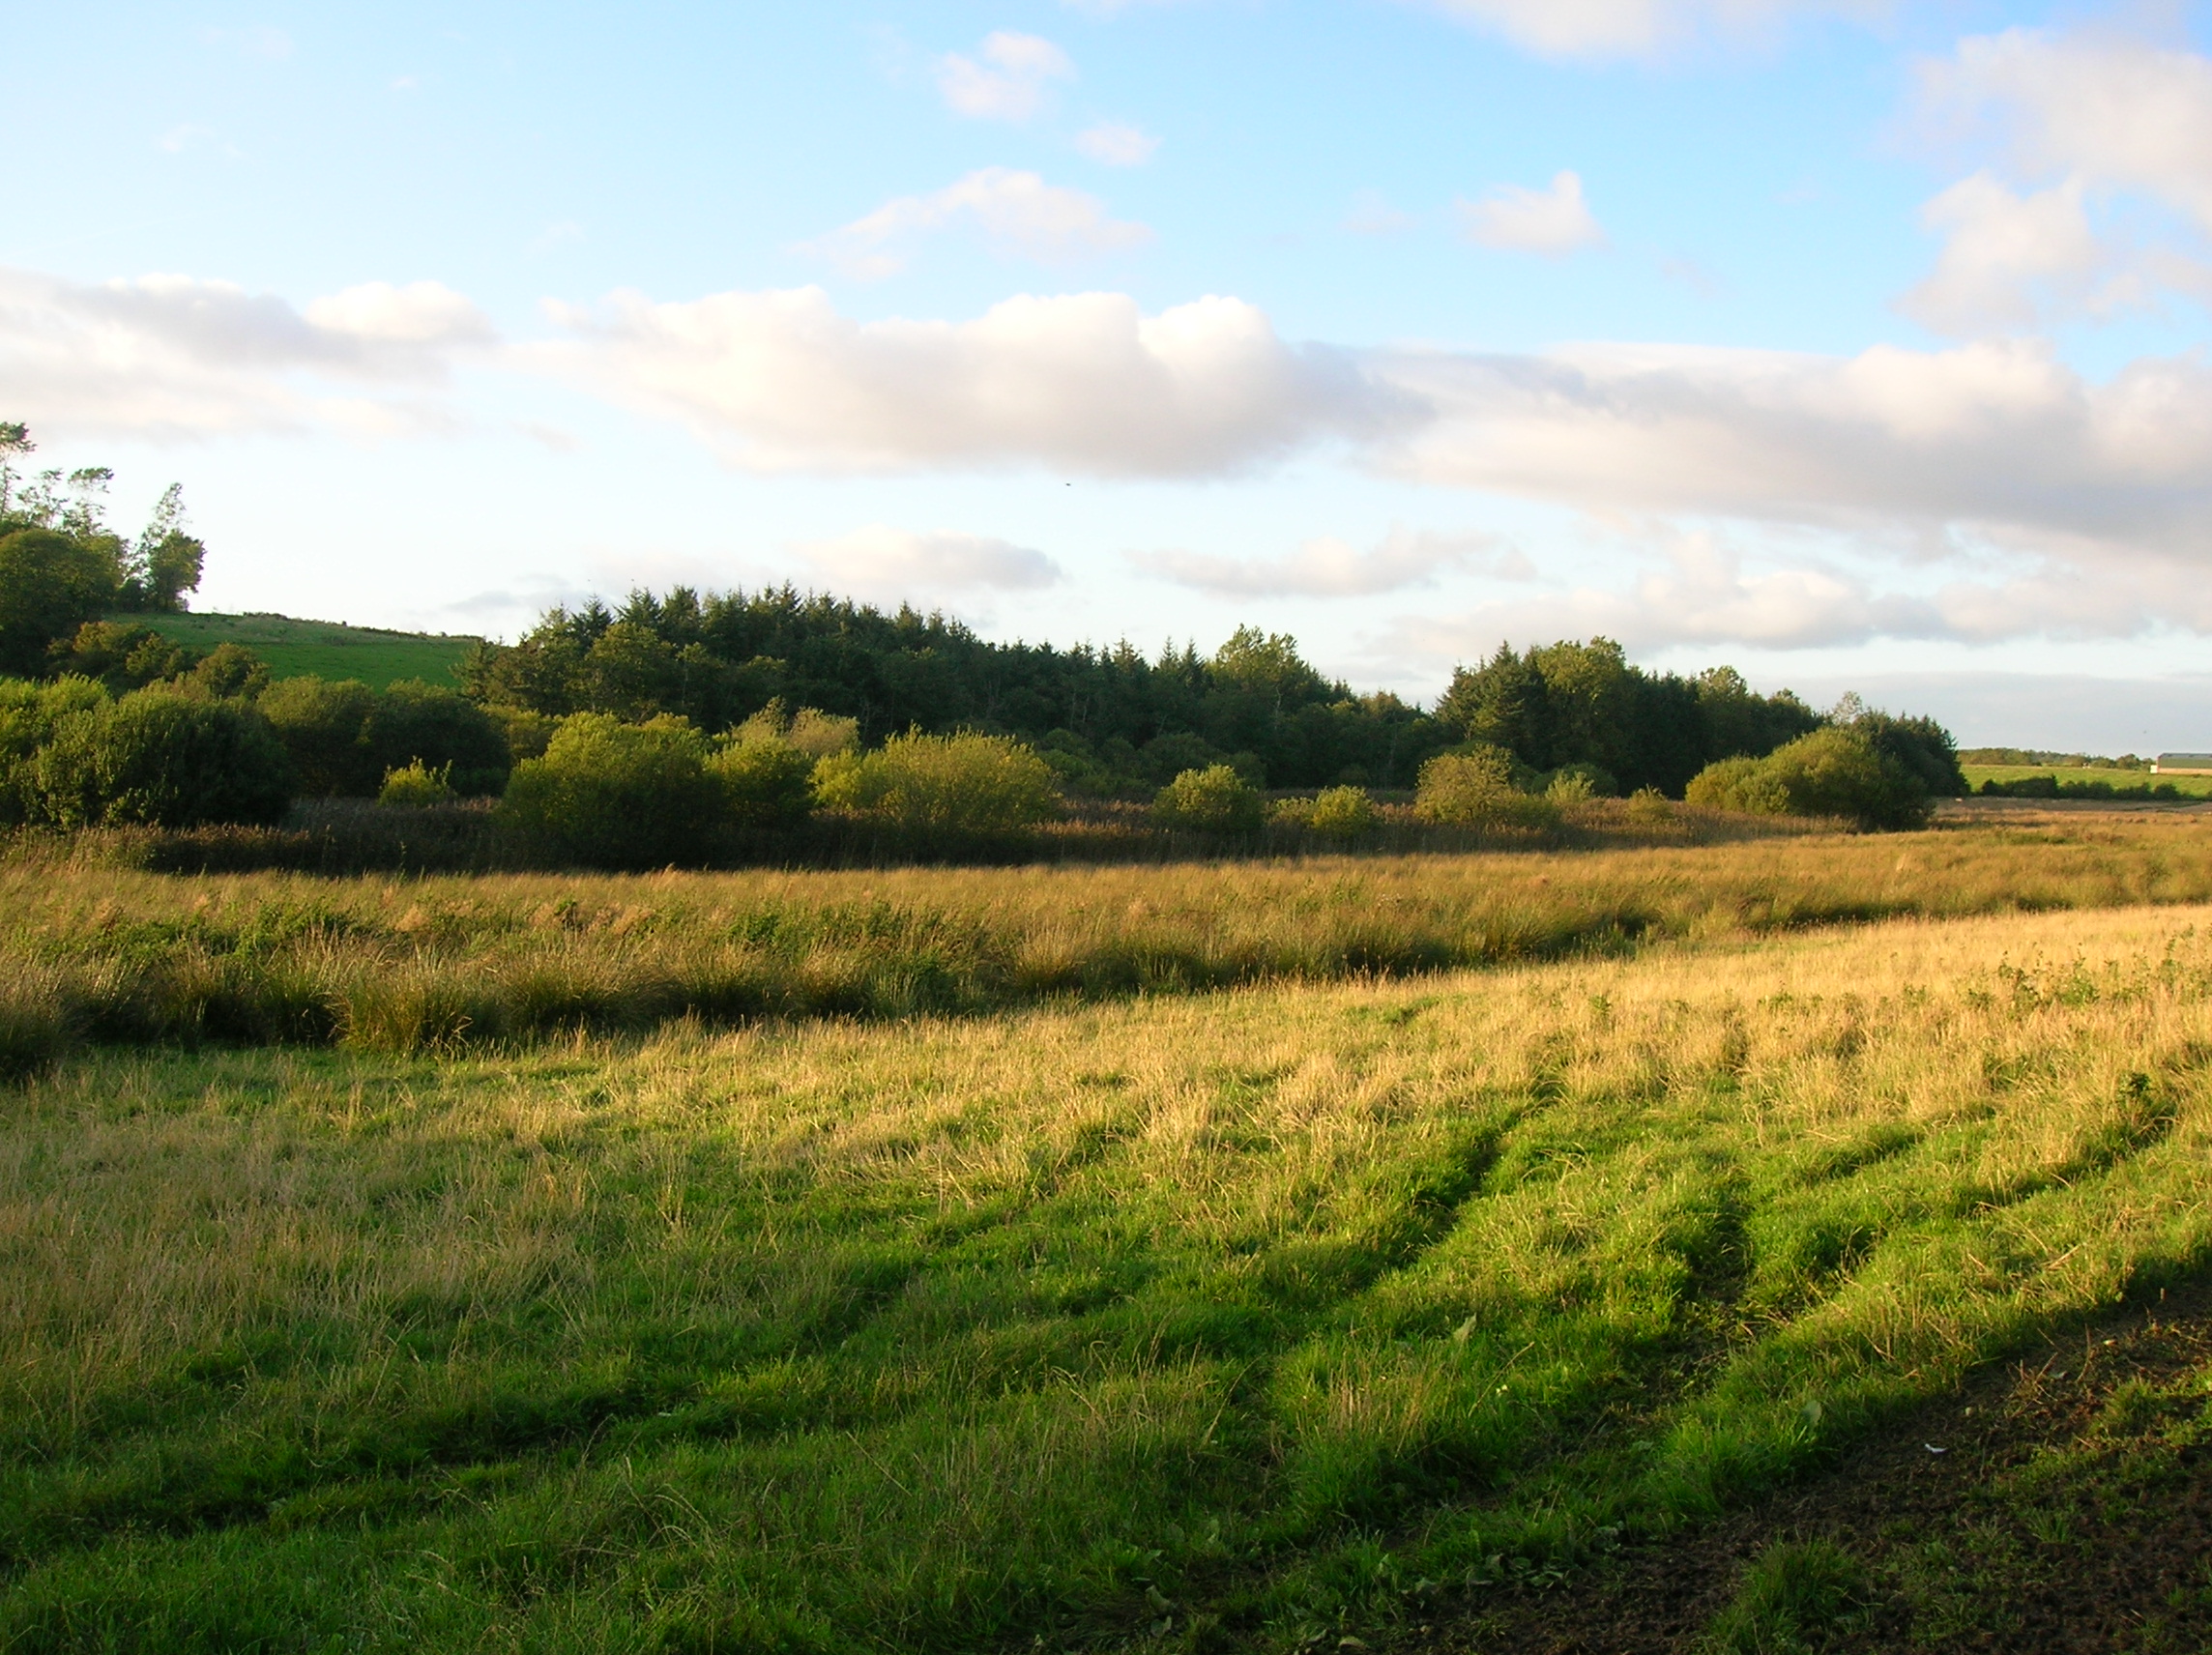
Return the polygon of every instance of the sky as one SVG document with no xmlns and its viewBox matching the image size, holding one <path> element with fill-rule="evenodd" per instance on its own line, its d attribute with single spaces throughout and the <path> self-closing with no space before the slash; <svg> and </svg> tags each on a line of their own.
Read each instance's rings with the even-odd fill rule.
<svg viewBox="0 0 2212 1655">
<path fill-rule="evenodd" d="M 1240 624 L 1292 634 L 1324 671 L 1422 701 L 1496 647 L 1604 634 L 1661 670 L 1734 663 L 1757 684 L 1936 713 L 1965 741 L 2139 752 L 2212 746 L 2212 8 L 1804 0 L 1013 0 L 896 4 L 204 6 L 0 1 L 12 135 L 0 250 L 0 419 L 28 421 L 44 467 L 112 466 L 112 512 L 127 528 L 174 480 L 210 553 L 196 606 L 513 637 L 549 604 L 681 582 L 716 590 L 784 583 L 948 613 L 994 638 L 1212 648 Z"/>
</svg>

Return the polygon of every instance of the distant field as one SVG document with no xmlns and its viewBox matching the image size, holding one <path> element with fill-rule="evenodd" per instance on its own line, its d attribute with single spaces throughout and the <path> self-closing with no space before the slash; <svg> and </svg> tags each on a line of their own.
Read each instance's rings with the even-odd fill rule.
<svg viewBox="0 0 2212 1655">
<path fill-rule="evenodd" d="M 2053 776 L 2060 782 L 2104 782 L 2117 789 L 2169 783 L 2183 793 L 2195 796 L 2212 795 L 2212 775 L 2159 775 L 2147 770 L 2127 770 L 2105 768 L 2036 766 L 1987 766 L 1964 765 L 1963 769 L 1970 787 L 1978 788 L 1985 779 L 2011 782 L 2037 776 Z"/>
<path fill-rule="evenodd" d="M 358 679 L 376 688 L 401 680 L 420 679 L 438 684 L 452 684 L 458 665 L 479 640 L 473 636 L 419 634 L 262 614 L 229 615 L 212 614 L 128 616 L 189 647 L 206 652 L 225 643 L 238 643 L 264 659 L 277 678 L 316 676 L 330 680 Z"/>
</svg>

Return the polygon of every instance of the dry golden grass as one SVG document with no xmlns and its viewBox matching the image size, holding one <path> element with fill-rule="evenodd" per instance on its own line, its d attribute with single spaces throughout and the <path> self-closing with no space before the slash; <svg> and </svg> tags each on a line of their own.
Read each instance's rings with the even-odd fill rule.
<svg viewBox="0 0 2212 1655">
<path fill-rule="evenodd" d="M 1822 835 L 1706 847 L 1571 854 L 1311 858 L 1296 861 L 620 877 L 526 876 L 329 880 L 271 874 L 180 878 L 118 871 L 0 867 L 0 1069 L 34 1067 L 69 1040 L 338 1044 L 402 1052 L 652 1027 L 687 1016 L 716 1027 L 775 1016 L 900 1016 L 1278 981 L 1405 974 L 1562 955 L 1619 953 L 1642 942 L 1758 937 L 1842 920 L 2212 900 L 2212 832 L 2196 817 L 2141 816 L 1877 837 Z"/>
<path fill-rule="evenodd" d="M 79 1058 L 0 1103 L 0 1634 L 28 1647 L 967 1648 L 1033 1635 L 1132 1637 L 1205 1612 L 1259 1643 L 1386 1615 L 1420 1575 L 1453 1578 L 1499 1551 L 1570 1559 L 1614 1525 L 1659 1529 L 1818 1458 L 2033 1329 L 2200 1266 L 2211 1244 L 2212 910 L 2183 907 L 1924 921 L 1378 985 L 1296 986 L 894 1025 L 803 1022 L 432 1060 L 295 1050 Z M 1008 902 L 1069 886 L 1024 875 L 994 887 Z M 641 903 L 674 886 L 605 886 Z"/>
</svg>

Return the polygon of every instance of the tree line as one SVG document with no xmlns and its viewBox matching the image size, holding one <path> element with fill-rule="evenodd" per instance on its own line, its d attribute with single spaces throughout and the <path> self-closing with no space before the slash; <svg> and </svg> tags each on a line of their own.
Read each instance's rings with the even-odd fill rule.
<svg viewBox="0 0 2212 1655">
<path fill-rule="evenodd" d="M 592 796 L 591 767 L 663 777 L 671 798 L 708 795 L 787 824 L 813 808 L 864 812 L 869 798 L 934 798 L 941 819 L 992 814 L 982 800 L 945 816 L 947 793 L 1020 772 L 1025 812 L 1047 795 L 1158 799 L 1163 822 L 1242 822 L 1260 790 L 1328 792 L 1327 821 L 1362 820 L 1367 789 L 1418 791 L 1428 820 L 1515 820 L 1540 809 L 1511 800 L 1636 795 L 1903 826 L 1925 817 L 1927 799 L 1965 791 L 1952 739 L 1938 724 L 1847 704 L 1821 713 L 1786 690 L 1762 696 L 1728 666 L 1690 676 L 1643 670 L 1605 637 L 1498 652 L 1457 671 L 1433 709 L 1381 691 L 1361 694 L 1305 662 L 1293 637 L 1242 626 L 1215 650 L 990 642 L 953 619 L 781 588 L 705 595 L 686 587 L 549 611 L 514 645 L 480 644 L 452 686 L 282 680 L 234 644 L 199 656 L 131 615 L 183 608 L 205 561 L 173 485 L 135 538 L 104 523 L 105 468 L 20 476 L 13 463 L 34 448 L 22 425 L 0 425 L 0 672 L 20 681 L 0 697 L 0 821 L 64 826 L 274 819 L 291 797 L 429 798 L 500 795 L 525 773 L 515 812 Z M 191 767 L 236 769 L 192 800 Z"/>
<path fill-rule="evenodd" d="M 1188 769 L 1226 762 L 1256 784 L 1284 790 L 1348 785 L 1410 789 L 1426 760 L 1468 741 L 1499 746 L 1534 774 L 1579 767 L 1606 794 L 1652 787 L 1677 798 L 1697 772 L 1720 758 L 1762 755 L 1826 721 L 1788 690 L 1762 697 L 1727 666 L 1693 677 L 1645 672 L 1607 638 L 1499 653 L 1477 666 L 1460 668 L 1433 711 L 1382 691 L 1361 694 L 1307 664 L 1292 636 L 1243 626 L 1208 655 L 1187 643 L 1150 656 L 1125 640 L 1105 648 L 987 641 L 955 620 L 904 607 L 893 613 L 788 586 L 747 593 L 635 592 L 620 606 L 554 607 L 514 645 L 482 644 L 461 669 L 471 698 L 556 717 L 590 711 L 633 720 L 673 712 L 711 734 L 733 727 L 773 700 L 853 718 L 868 745 L 904 731 L 1002 733 L 1032 744 L 1075 791 L 1108 797 L 1147 794 Z"/>
</svg>

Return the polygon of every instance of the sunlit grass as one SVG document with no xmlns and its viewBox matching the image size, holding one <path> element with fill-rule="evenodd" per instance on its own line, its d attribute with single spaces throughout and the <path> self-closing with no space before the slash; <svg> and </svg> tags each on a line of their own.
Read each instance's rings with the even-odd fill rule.
<svg viewBox="0 0 2212 1655">
<path fill-rule="evenodd" d="M 1925 921 L 1382 984 L 1293 985 L 950 1019 L 799 1022 L 414 1058 L 314 1049 L 80 1054 L 0 1099 L 0 1645 L 39 1648 L 971 1649 L 1004 1642 L 1181 1636 L 1195 1614 L 1260 1645 L 1380 1621 L 1505 1556 L 1569 1564 L 1621 1528 L 1658 1531 L 1800 1468 L 2031 1330 L 2201 1264 L 2212 1231 L 2202 1174 L 2212 1138 L 2212 912 L 2185 909 Z M 679 887 L 606 881 L 643 905 Z M 1007 905 L 1052 881 L 1006 876 Z"/>
<path fill-rule="evenodd" d="M 408 1053 L 649 1029 L 688 1018 L 713 1028 L 781 1017 L 979 1013 L 1054 1002 L 1204 991 L 1270 980 L 1325 981 L 1624 951 L 1655 941 L 1749 939 L 1847 920 L 2212 899 L 2212 835 L 2191 818 L 2082 819 L 2074 827 L 2005 830 L 1985 826 L 1906 836 L 1818 835 L 1697 848 L 1173 864 L 611 877 L 507 876 L 329 880 L 283 874 L 180 876 L 0 863 L 0 1068 L 22 1068 L 73 1041 L 321 1044 Z"/>
</svg>

